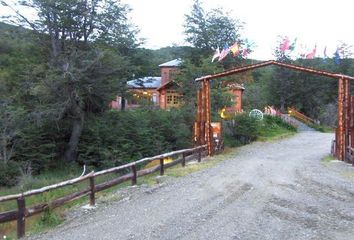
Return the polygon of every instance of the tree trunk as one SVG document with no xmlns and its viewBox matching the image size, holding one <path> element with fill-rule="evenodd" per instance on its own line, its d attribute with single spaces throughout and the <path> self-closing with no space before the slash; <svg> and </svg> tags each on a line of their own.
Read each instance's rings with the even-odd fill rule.
<svg viewBox="0 0 354 240">
<path fill-rule="evenodd" d="M 126 106 L 126 101 L 124 97 L 121 97 L 121 110 L 124 111 Z"/>
<path fill-rule="evenodd" d="M 77 157 L 77 153 L 79 141 L 82 133 L 84 121 L 84 113 L 80 113 L 80 115 L 79 117 L 74 119 L 73 121 L 73 125 L 71 134 L 69 142 L 67 148 L 65 152 L 64 157 L 67 162 L 71 162 L 75 161 Z"/>
<path fill-rule="evenodd" d="M 280 110 L 283 114 L 285 111 L 285 101 L 284 97 L 280 97 Z"/>
</svg>

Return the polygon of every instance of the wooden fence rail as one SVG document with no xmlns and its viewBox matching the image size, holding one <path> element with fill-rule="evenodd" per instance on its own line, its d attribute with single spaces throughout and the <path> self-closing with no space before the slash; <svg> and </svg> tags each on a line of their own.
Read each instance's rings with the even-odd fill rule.
<svg viewBox="0 0 354 240">
<path fill-rule="evenodd" d="M 316 124 L 316 121 L 297 111 L 296 109 L 292 108 L 288 108 L 288 112 L 290 116 L 292 116 L 301 121 L 307 124 Z"/>
<path fill-rule="evenodd" d="M 18 209 L 0 213 L 0 223 L 2 223 L 17 220 L 17 237 L 20 238 L 25 236 L 25 219 L 49 209 L 54 209 L 67 203 L 85 196 L 89 196 L 89 204 L 94 207 L 95 203 L 95 193 L 109 188 L 126 181 L 130 180 L 132 185 L 136 185 L 138 177 L 144 176 L 160 170 L 160 175 L 164 175 L 165 169 L 180 163 L 184 168 L 186 162 L 196 157 L 199 163 L 201 161 L 201 157 L 207 146 L 207 144 L 193 148 L 180 150 L 142 159 L 131 163 L 96 172 L 91 172 L 83 176 L 33 190 L 30 190 L 22 193 L 9 195 L 0 197 L 0 202 L 16 200 Z M 26 203 L 25 198 L 31 196 L 41 194 L 56 189 L 75 184 L 85 181 L 85 179 L 89 181 L 88 188 L 56 199 L 49 203 L 43 203 L 30 207 L 26 207 Z M 95 177 L 117 172 L 124 169 L 129 169 L 131 172 L 99 184 L 95 184 Z M 159 160 L 159 165 L 146 169 L 137 170 L 137 165 L 149 163 L 154 160 Z M 164 158 L 179 156 L 177 155 L 182 155 L 182 157 L 168 163 L 164 163 Z"/>
</svg>

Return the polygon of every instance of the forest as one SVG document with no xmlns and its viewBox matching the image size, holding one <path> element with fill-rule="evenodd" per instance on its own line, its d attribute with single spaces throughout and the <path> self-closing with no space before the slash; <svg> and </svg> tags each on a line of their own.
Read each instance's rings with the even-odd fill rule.
<svg viewBox="0 0 354 240">
<path fill-rule="evenodd" d="M 192 129 L 195 113 L 196 93 L 198 86 L 194 78 L 257 62 L 257 59 L 248 59 L 246 53 L 227 57 L 222 61 L 211 61 L 214 51 L 220 46 L 236 43 L 247 52 L 252 52 L 252 40 L 241 34 L 245 24 L 219 9 L 204 11 L 201 1 L 195 0 L 193 7 L 185 16 L 185 38 L 189 46 L 171 46 L 155 50 L 143 48 L 144 40 L 137 37 L 140 30 L 127 19 L 130 7 L 118 1 L 64 1 L 31 0 L 20 2 L 25 6 L 33 8 L 38 14 L 38 20 L 28 19 L 18 11 L 1 21 L 0 28 L 0 186 L 13 186 L 21 182 L 21 177 L 37 175 L 46 172 L 85 165 L 99 169 L 120 165 L 137 159 L 191 146 Z M 265 106 L 273 106 L 285 112 L 288 107 L 292 107 L 325 125 L 332 127 L 336 125 L 337 97 L 337 81 L 323 77 L 272 67 L 268 67 L 223 79 L 225 81 L 243 84 L 245 88 L 243 107 L 246 112 L 252 109 L 263 110 Z M 184 104 L 181 108 L 168 111 L 153 108 L 148 104 L 141 104 L 140 108 L 133 110 L 110 110 L 109 103 L 118 95 L 128 99 L 133 97 L 127 86 L 127 81 L 139 77 L 160 75 L 158 65 L 180 57 L 184 61 L 176 78 L 184 98 Z M 307 58 L 292 58 L 289 51 L 279 51 L 278 47 L 285 37 L 279 35 L 279 41 L 274 43 L 274 58 L 279 61 L 354 76 L 352 46 L 340 42 L 340 62 L 335 60 L 335 56 Z M 212 107 L 214 120 L 221 121 L 218 111 L 231 103 L 221 81 L 212 83 Z M 230 145 L 237 145 L 229 138 L 240 138 L 234 133 L 228 137 Z M 248 122 L 241 115 L 240 122 Z M 4 6 L 8 5 L 7 1 L 0 1 Z M 245 135 L 251 132 L 246 130 Z"/>
</svg>

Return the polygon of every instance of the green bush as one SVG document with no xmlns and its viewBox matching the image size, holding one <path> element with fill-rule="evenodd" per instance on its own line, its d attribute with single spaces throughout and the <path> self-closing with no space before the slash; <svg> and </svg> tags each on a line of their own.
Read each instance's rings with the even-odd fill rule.
<svg viewBox="0 0 354 240">
<path fill-rule="evenodd" d="M 182 110 L 169 110 L 171 111 L 138 109 L 131 111 L 110 111 L 99 117 L 91 118 L 87 123 L 80 141 L 79 150 L 79 162 L 88 164 L 100 168 L 105 168 L 119 165 L 146 157 L 155 155 L 174 150 L 190 147 L 191 143 L 191 132 L 192 122 L 190 122 L 189 113 Z"/>
<path fill-rule="evenodd" d="M 254 118 L 249 117 L 248 114 L 244 113 L 243 114 L 239 114 L 237 115 L 232 119 L 224 122 L 225 127 L 224 128 L 224 136 L 226 145 L 233 147 L 250 143 L 252 141 L 256 140 L 260 130 L 260 121 L 258 121 Z"/>
<path fill-rule="evenodd" d="M 271 139 L 278 136 L 288 135 L 293 132 L 296 132 L 296 128 L 282 120 L 281 118 L 274 116 L 264 116 L 262 121 L 257 120 L 248 116 L 248 114 L 245 113 L 237 115 L 232 119 L 224 122 L 224 137 L 225 145 L 230 147 L 234 147 L 242 145 L 247 144 L 258 139 Z"/>
<path fill-rule="evenodd" d="M 291 131 L 296 131 L 296 127 L 293 126 L 282 120 L 280 117 L 276 116 L 265 115 L 263 119 L 263 123 L 265 124 L 265 127 L 270 128 L 282 128 L 287 129 Z"/>
<path fill-rule="evenodd" d="M 16 185 L 18 181 L 19 175 L 20 177 L 21 172 L 19 164 L 13 161 L 10 161 L 5 164 L 6 163 L 0 163 L 0 186 L 5 186 L 10 187 Z"/>
</svg>

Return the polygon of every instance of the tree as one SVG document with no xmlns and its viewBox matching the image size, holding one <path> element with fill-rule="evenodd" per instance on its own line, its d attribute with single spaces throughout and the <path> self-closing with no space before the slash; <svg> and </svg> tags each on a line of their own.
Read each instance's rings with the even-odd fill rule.
<svg viewBox="0 0 354 240">
<path fill-rule="evenodd" d="M 25 26 L 30 28 L 37 33 L 38 42 L 47 48 L 50 57 L 45 65 L 38 69 L 35 73 L 38 83 L 34 86 L 39 106 L 36 110 L 56 121 L 65 120 L 71 123 L 71 131 L 64 157 L 69 162 L 76 159 L 78 145 L 87 114 L 101 112 L 108 107 L 108 102 L 118 90 L 118 84 L 113 84 L 113 80 L 125 82 L 129 75 L 129 61 L 122 53 L 126 53 L 132 48 L 136 47 L 137 41 L 134 37 L 137 31 L 128 21 L 126 16 L 129 11 L 128 6 L 123 4 L 119 1 L 87 0 L 83 1 L 79 0 L 29 0 L 20 2 L 19 5 L 32 8 L 37 14 L 37 19 L 33 20 L 26 17 L 14 6 L 5 1 L 1 3 L 12 9 L 15 14 L 12 19 L 18 23 L 25 22 Z"/>
<path fill-rule="evenodd" d="M 12 105 L 10 100 L 1 100 L 0 103 L 0 163 L 6 164 L 13 158 L 14 154 L 14 150 L 19 141 L 19 137 L 22 127 L 25 122 L 25 117 L 24 119 L 25 113 L 22 108 L 17 108 Z"/>
<path fill-rule="evenodd" d="M 292 97 L 294 93 L 294 78 L 296 78 L 295 73 L 285 68 L 274 68 L 274 76 L 270 82 L 269 88 L 272 93 L 271 98 L 274 105 L 278 105 L 281 111 L 285 111 L 287 104 Z M 282 49 L 282 44 L 285 44 L 284 41 L 289 41 L 286 38 L 279 36 L 277 46 L 274 51 L 274 55 L 277 61 L 285 63 L 291 63 L 290 52 L 288 49 Z"/>
<path fill-rule="evenodd" d="M 337 48 L 338 53 L 339 55 L 338 57 L 340 58 L 338 62 L 340 64 L 336 64 L 337 68 L 337 70 L 335 71 L 348 75 L 353 75 L 354 73 L 354 71 L 352 71 L 351 62 L 353 54 L 353 49 L 352 51 L 353 46 L 348 44 L 344 42 L 340 42 L 340 43 Z"/>
<path fill-rule="evenodd" d="M 240 38 L 241 37 L 240 32 L 243 28 L 243 24 L 240 20 L 232 18 L 229 14 L 222 9 L 213 9 L 209 12 L 205 12 L 202 6 L 202 2 L 199 0 L 195 0 L 190 14 L 185 14 L 185 21 L 184 25 L 186 37 L 186 41 L 190 43 L 194 47 L 205 50 L 209 53 L 211 49 L 222 48 L 226 44 L 233 44 L 236 40 L 240 46 L 245 44 L 245 40 Z"/>
</svg>

